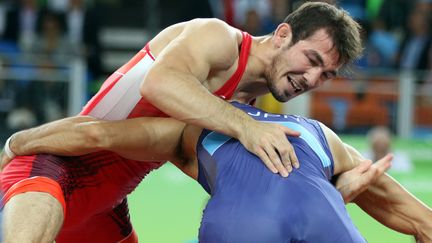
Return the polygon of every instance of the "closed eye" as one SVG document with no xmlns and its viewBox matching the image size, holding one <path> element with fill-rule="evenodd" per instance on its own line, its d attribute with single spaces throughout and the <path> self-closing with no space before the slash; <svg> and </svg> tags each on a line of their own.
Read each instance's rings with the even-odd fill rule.
<svg viewBox="0 0 432 243">
<path fill-rule="evenodd" d="M 308 58 L 311 65 L 315 67 L 318 66 L 324 66 L 324 64 L 323 59 L 319 53 L 314 50 L 305 50 L 304 53 L 307 57 Z"/>
<path fill-rule="evenodd" d="M 320 65 L 315 59 L 310 57 L 309 55 L 308 58 L 308 59 L 311 66 L 315 67 Z"/>
<path fill-rule="evenodd" d="M 335 71 L 327 71 L 329 72 L 324 72 L 324 77 L 326 80 L 335 78 L 336 76 L 337 75 Z"/>
</svg>

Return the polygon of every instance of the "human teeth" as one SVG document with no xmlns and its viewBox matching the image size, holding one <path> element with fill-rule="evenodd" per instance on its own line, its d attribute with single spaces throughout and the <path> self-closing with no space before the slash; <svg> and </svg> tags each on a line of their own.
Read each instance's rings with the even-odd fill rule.
<svg viewBox="0 0 432 243">
<path fill-rule="evenodd" d="M 294 79 L 289 78 L 289 80 L 292 86 L 294 87 L 295 91 L 300 91 L 301 89 L 301 87 L 297 84 L 298 83 L 293 80 Z"/>
</svg>

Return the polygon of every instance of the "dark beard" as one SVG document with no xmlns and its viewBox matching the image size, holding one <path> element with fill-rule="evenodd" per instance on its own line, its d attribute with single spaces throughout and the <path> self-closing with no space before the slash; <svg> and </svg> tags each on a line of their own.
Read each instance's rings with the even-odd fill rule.
<svg viewBox="0 0 432 243">
<path fill-rule="evenodd" d="M 279 61 L 280 59 L 278 55 L 272 62 L 270 70 L 265 74 L 265 78 L 267 82 L 267 86 L 270 92 L 275 99 L 280 102 L 285 102 L 289 100 L 289 95 L 283 93 L 285 92 L 282 91 L 278 91 L 276 87 L 275 83 L 272 77 L 276 76 L 277 71 L 274 68 Z"/>
<path fill-rule="evenodd" d="M 289 100 L 289 96 L 288 98 L 287 95 L 283 94 L 283 92 L 277 90 L 274 84 L 274 83 L 269 80 L 267 82 L 269 90 L 272 95 L 277 101 L 281 102 L 285 102 Z"/>
</svg>

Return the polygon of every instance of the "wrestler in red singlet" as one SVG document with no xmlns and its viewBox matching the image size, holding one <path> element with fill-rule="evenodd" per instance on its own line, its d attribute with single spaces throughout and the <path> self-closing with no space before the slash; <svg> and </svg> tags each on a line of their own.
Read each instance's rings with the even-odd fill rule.
<svg viewBox="0 0 432 243">
<path fill-rule="evenodd" d="M 21 193 L 31 191 L 45 192 L 51 194 L 62 204 L 65 215 L 64 224 L 56 240 L 57 243 L 72 242 L 103 242 L 137 242 L 137 238 L 130 221 L 126 196 L 134 190 L 145 176 L 152 170 L 160 167 L 162 163 L 147 163 L 125 159 L 114 153 L 104 151 L 77 157 L 67 157 L 48 155 L 44 154 L 35 156 L 21 156 L 16 158 L 6 167 L 1 175 L 2 188 L 5 194 L 3 199 L 5 204 L 12 196 Z M 151 116 L 167 116 L 141 97 L 139 91 L 140 84 L 155 59 L 147 45 L 127 63 L 115 72 L 106 80 L 98 93 L 87 103 L 80 115 L 87 115 L 106 120 L 120 120 L 136 117 Z M 233 94 L 245 70 L 251 44 L 251 36 L 243 31 L 243 37 L 237 69 L 230 79 L 214 94 L 228 100 Z"/>
</svg>

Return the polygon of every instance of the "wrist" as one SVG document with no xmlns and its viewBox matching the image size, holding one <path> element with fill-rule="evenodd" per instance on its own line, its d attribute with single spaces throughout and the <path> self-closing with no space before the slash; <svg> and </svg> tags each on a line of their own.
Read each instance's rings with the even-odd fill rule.
<svg viewBox="0 0 432 243">
<path fill-rule="evenodd" d="M 248 136 L 250 130 L 254 130 L 254 124 L 255 120 L 249 117 L 246 118 L 248 119 L 243 119 L 243 121 L 236 124 L 234 132 L 235 132 L 235 137 L 240 140 Z"/>
<path fill-rule="evenodd" d="M 428 222 L 425 222 L 421 225 L 422 226 L 417 228 L 417 236 L 427 239 L 432 240 L 432 223 Z"/>
<path fill-rule="evenodd" d="M 16 156 L 16 155 L 12 150 L 10 146 L 11 141 L 13 136 L 10 136 L 6 141 L 5 145 L 4 146 L 4 151 L 6 155 L 7 156 L 11 159 L 15 158 Z"/>
</svg>

